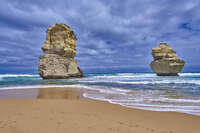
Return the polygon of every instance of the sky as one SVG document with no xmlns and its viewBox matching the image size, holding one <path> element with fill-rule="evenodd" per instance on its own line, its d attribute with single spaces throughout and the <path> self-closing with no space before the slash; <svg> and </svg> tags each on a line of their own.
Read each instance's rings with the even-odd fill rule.
<svg viewBox="0 0 200 133">
<path fill-rule="evenodd" d="M 46 29 L 51 25 L 57 23 L 64 23 L 70 26 L 78 38 L 77 43 L 77 53 L 76 58 L 80 67 L 85 73 L 118 72 L 151 72 L 149 64 L 153 59 L 151 53 L 151 49 L 162 42 L 167 43 L 177 52 L 178 56 L 186 62 L 183 72 L 200 72 L 200 1 L 198 0 L 0 0 L 0 73 L 38 73 L 38 66 L 39 56 L 43 54 L 41 48 L 45 41 L 46 35 Z"/>
</svg>

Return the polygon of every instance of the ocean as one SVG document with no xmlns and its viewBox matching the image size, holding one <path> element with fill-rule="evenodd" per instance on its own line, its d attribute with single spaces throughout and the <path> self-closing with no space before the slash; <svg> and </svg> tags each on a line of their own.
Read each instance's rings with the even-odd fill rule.
<svg viewBox="0 0 200 133">
<path fill-rule="evenodd" d="M 34 88 L 57 87 L 75 87 L 80 88 L 86 90 L 83 95 L 88 98 L 107 101 L 111 103 L 118 104 L 128 107 L 132 108 L 136 108 L 148 110 L 159 111 L 169 111 L 182 112 L 196 115 L 200 115 L 200 73 L 180 73 L 179 76 L 169 76 L 167 77 L 157 76 L 153 73 L 112 73 L 108 74 L 85 74 L 84 78 L 71 79 L 49 80 L 42 80 L 39 75 L 23 74 L 0 74 L 0 90 L 7 89 L 25 89 Z"/>
</svg>

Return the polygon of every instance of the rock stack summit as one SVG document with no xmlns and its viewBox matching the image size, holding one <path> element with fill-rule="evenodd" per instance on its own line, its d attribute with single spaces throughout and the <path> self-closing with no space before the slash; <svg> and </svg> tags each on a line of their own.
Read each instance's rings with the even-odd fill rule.
<svg viewBox="0 0 200 133">
<path fill-rule="evenodd" d="M 154 61 L 152 61 L 150 65 L 153 72 L 154 72 L 159 76 L 176 76 L 181 72 L 184 65 L 184 61 L 177 57 L 176 53 L 168 44 L 164 43 L 160 43 L 160 45 L 154 48 L 152 48 L 152 55 L 154 59 Z"/>
<path fill-rule="evenodd" d="M 74 33 L 70 28 L 70 27 L 64 24 L 57 23 L 57 24 L 50 26 L 46 32 L 46 41 L 42 47 L 43 53 L 44 51 L 44 56 L 40 56 L 39 66 L 39 75 L 44 79 L 56 79 L 61 78 L 82 77 L 82 73 L 81 69 L 77 66 L 77 61 L 73 58 L 76 54 L 76 37 Z"/>
</svg>

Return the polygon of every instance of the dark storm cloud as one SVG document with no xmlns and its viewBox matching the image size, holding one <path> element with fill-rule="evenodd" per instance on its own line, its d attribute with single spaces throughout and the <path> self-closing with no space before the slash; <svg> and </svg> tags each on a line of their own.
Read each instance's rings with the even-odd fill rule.
<svg viewBox="0 0 200 133">
<path fill-rule="evenodd" d="M 71 27 L 77 36 L 77 48 L 78 52 L 76 57 L 82 69 L 89 72 L 89 70 L 112 69 L 117 69 L 126 70 L 124 69 L 136 70 L 149 71 L 149 64 L 152 59 L 151 54 L 151 48 L 157 45 L 161 42 L 169 43 L 177 52 L 180 57 L 186 60 L 186 68 L 192 67 L 197 69 L 200 65 L 199 58 L 200 47 L 199 43 L 200 39 L 200 14 L 199 8 L 200 4 L 199 0 L 163 0 L 159 1 L 155 0 L 127 0 L 123 1 L 119 0 L 95 0 L 91 1 L 87 0 L 61 0 L 57 1 L 53 0 L 1 0 L 0 3 L 0 45 L 0 70 L 4 71 L 8 69 L 13 72 L 14 71 L 23 73 L 25 69 L 30 72 L 37 72 L 37 64 L 39 57 L 42 53 L 41 48 L 45 40 L 45 31 L 49 26 L 58 22 L 65 23 Z"/>
</svg>

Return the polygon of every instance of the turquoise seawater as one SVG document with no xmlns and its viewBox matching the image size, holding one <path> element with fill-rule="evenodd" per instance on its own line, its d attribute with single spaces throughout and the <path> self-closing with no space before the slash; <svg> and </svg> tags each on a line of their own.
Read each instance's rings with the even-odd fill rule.
<svg viewBox="0 0 200 133">
<path fill-rule="evenodd" d="M 8 74 L 0 74 L 0 89 L 17 89 L 26 88 L 24 89 L 43 87 L 74 87 L 81 88 L 86 90 L 84 96 L 89 98 L 108 101 L 112 103 L 120 104 L 124 106 L 143 109 L 159 111 L 171 111 L 182 112 L 191 114 L 200 115 L 200 73 L 182 73 L 178 75 L 180 76 L 159 77 L 152 73 L 114 73 L 110 74 L 86 74 L 84 78 L 76 79 L 45 80 L 43 80 L 37 75 L 20 74 L 16 75 Z"/>
</svg>

